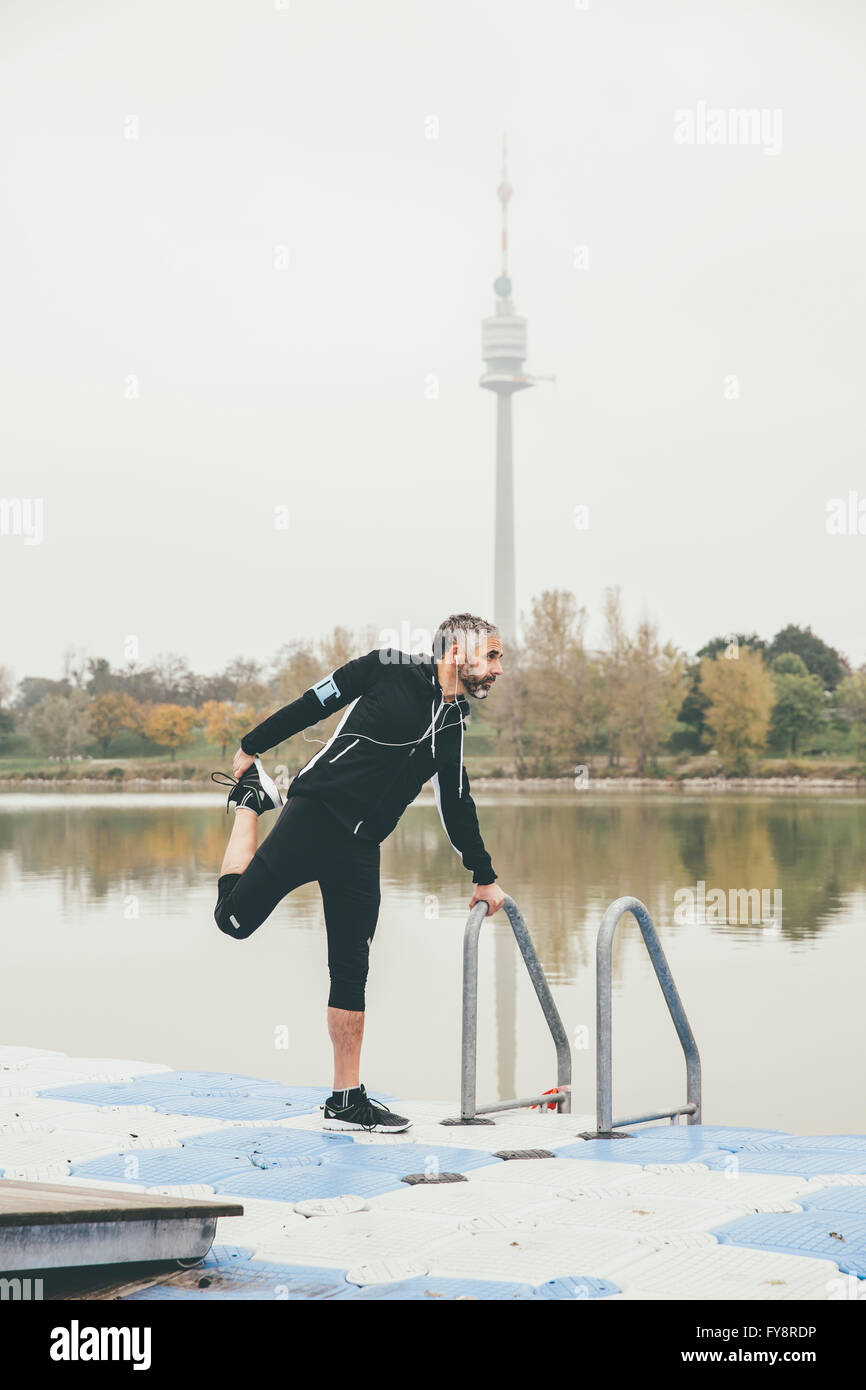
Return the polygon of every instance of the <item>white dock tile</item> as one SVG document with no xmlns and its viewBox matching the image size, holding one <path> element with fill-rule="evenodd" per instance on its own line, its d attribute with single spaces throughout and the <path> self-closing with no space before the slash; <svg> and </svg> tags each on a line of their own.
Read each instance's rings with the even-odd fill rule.
<svg viewBox="0 0 866 1390">
<path fill-rule="evenodd" d="M 16 1132 L 0 1131 L 0 1166 L 7 1178 L 23 1166 L 51 1164 L 56 1163 L 69 1164 L 116 1152 L 116 1146 L 111 1136 L 90 1134 L 85 1132 L 55 1130 L 39 1125 Z"/>
<path fill-rule="evenodd" d="M 18 1165 L 4 1165 L 3 1178 L 26 1182 L 54 1183 L 69 1175 L 70 1169 L 68 1163 L 58 1162 L 49 1162 Z"/>
<path fill-rule="evenodd" d="M 0 1097 L 0 1124 L 17 1120 L 30 1120 L 35 1122 L 52 1124 L 61 1129 L 65 1127 L 66 1120 L 75 1121 L 87 1113 L 98 1113 L 97 1107 L 83 1106 L 75 1102 L 41 1097 L 33 1094 L 16 1097 Z"/>
<path fill-rule="evenodd" d="M 692 1199 L 684 1197 L 652 1196 L 642 1193 L 638 1195 L 611 1195 L 598 1198 L 580 1197 L 566 1204 L 558 1219 L 562 1226 L 651 1233 L 663 1237 L 670 1233 L 689 1233 L 706 1231 L 746 1214 L 748 1209 L 705 1199 Z"/>
<path fill-rule="evenodd" d="M 567 1276 L 596 1276 L 620 1283 L 619 1272 L 655 1247 L 649 1240 L 616 1231 L 516 1227 L 509 1231 L 465 1235 L 427 1253 L 432 1275 L 536 1283 Z"/>
<path fill-rule="evenodd" d="M 384 1146 L 397 1147 L 413 1146 L 416 1142 L 411 1131 L 391 1134 L 372 1132 L 355 1131 L 345 1132 L 355 1143 L 361 1145 L 372 1144 L 378 1147 Z M 323 1132 L 326 1138 L 328 1132 Z"/>
<path fill-rule="evenodd" d="M 260 1248 L 277 1245 L 289 1234 L 297 1233 L 304 1229 L 307 1220 L 295 1212 L 291 1203 L 246 1198 L 236 1198 L 226 1195 L 225 1200 L 240 1202 L 245 1210 L 243 1216 L 218 1218 L 216 1243 L 244 1246 L 251 1249 L 255 1258 Z"/>
<path fill-rule="evenodd" d="M 420 1260 L 381 1259 L 357 1265 L 347 1271 L 346 1282 L 360 1286 L 383 1284 L 391 1282 L 399 1282 L 419 1277 L 425 1277 L 430 1273 L 429 1264 Z"/>
<path fill-rule="evenodd" d="M 500 1150 L 545 1149 L 554 1151 L 559 1147 L 576 1143 L 588 1117 L 533 1116 L 524 1111 L 498 1118 L 494 1126 L 447 1126 L 425 1122 L 414 1123 L 409 1133 L 420 1143 L 482 1149 L 492 1153 Z"/>
<path fill-rule="evenodd" d="M 558 1199 L 551 1190 L 519 1184 L 465 1183 L 406 1185 L 400 1190 L 369 1199 L 372 1211 L 408 1212 L 456 1218 L 463 1230 L 501 1229 L 520 1221 L 555 1225 L 570 1204 L 567 1200 Z"/>
<path fill-rule="evenodd" d="M 815 1177 L 811 1178 L 808 1183 L 804 1183 L 804 1189 L 814 1194 L 815 1190 L 830 1186 L 861 1186 L 866 1185 L 866 1174 L 840 1174 Z"/>
<path fill-rule="evenodd" d="M 54 1180 L 59 1184 L 64 1184 L 74 1188 L 90 1188 L 102 1190 L 110 1190 L 144 1192 L 149 1190 L 142 1184 L 96 1178 L 87 1178 L 79 1176 L 70 1175 Z"/>
<path fill-rule="evenodd" d="M 135 1076 L 156 1074 L 172 1070 L 165 1065 L 129 1059 L 120 1059 L 101 1057 L 77 1057 L 51 1055 L 43 1059 L 24 1060 L 23 1064 L 29 1070 L 44 1069 L 67 1076 L 74 1073 L 75 1079 L 120 1081 L 130 1079 Z"/>
<path fill-rule="evenodd" d="M 292 1209 L 306 1219 L 334 1216 L 342 1216 L 370 1210 L 370 1202 L 362 1196 L 351 1194 L 331 1197 L 307 1199 L 292 1203 Z"/>
<path fill-rule="evenodd" d="M 839 1270 L 830 1261 L 716 1244 L 705 1248 L 662 1248 L 624 1270 L 618 1281 L 626 1297 L 640 1295 L 663 1299 L 708 1300 L 714 1299 L 773 1300 L 827 1299 L 833 1296 L 834 1281 L 840 1280 Z"/>
<path fill-rule="evenodd" d="M 130 1114 L 127 1107 L 99 1109 L 87 1106 L 77 1106 L 80 1115 L 64 1117 L 54 1123 L 68 1133 L 83 1130 L 92 1133 L 120 1136 L 119 1148 L 147 1145 L 154 1147 L 175 1147 L 186 1137 L 224 1129 L 224 1122 L 200 1120 L 193 1117 L 167 1115 L 151 1111 L 146 1113 Z"/>
<path fill-rule="evenodd" d="M 642 1172 L 638 1165 L 591 1160 L 551 1158 L 547 1159 L 522 1159 L 497 1162 L 466 1174 L 470 1182 L 517 1183 L 546 1188 L 558 1192 L 578 1194 L 585 1189 L 615 1189 L 636 1178 Z"/>
<path fill-rule="evenodd" d="M 55 1059 L 47 1059 L 48 1065 L 44 1066 L 28 1065 L 0 1067 L 0 1082 L 4 1088 L 16 1088 L 23 1092 L 35 1093 L 45 1090 L 88 1082 L 99 1081 L 103 1082 L 128 1081 L 132 1079 L 130 1074 L 117 1072 L 106 1074 L 98 1074 L 85 1068 L 81 1070 L 60 1068 L 53 1065 Z"/>
<path fill-rule="evenodd" d="M 707 1199 L 733 1205 L 746 1211 L 780 1212 L 798 1210 L 797 1197 L 814 1190 L 807 1180 L 776 1175 L 739 1172 L 733 1177 L 719 1171 L 679 1172 L 671 1170 L 665 1172 L 645 1171 L 632 1183 L 628 1183 L 628 1193 L 633 1196 L 654 1196 L 685 1197 L 692 1199 Z"/>
<path fill-rule="evenodd" d="M 341 1268 L 348 1268 L 383 1260 L 407 1259 L 429 1263 L 431 1250 L 444 1240 L 453 1239 L 459 1231 L 454 1217 L 436 1217 L 373 1210 L 356 1214 L 308 1220 L 303 1231 L 258 1249 L 258 1257 L 279 1262 Z"/>
</svg>

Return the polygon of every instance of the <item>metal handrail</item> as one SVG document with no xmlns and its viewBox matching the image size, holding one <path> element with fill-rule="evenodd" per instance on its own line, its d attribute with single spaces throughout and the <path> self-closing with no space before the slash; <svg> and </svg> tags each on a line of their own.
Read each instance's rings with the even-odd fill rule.
<svg viewBox="0 0 866 1390">
<path fill-rule="evenodd" d="M 480 928 L 489 915 L 486 903 L 479 903 L 470 911 L 464 934 L 463 969 L 463 1006 L 461 1056 L 461 1122 L 470 1123 L 479 1115 L 541 1104 L 557 1104 L 560 1113 L 569 1113 L 571 1108 L 571 1050 L 566 1031 L 556 1006 L 521 912 L 512 898 L 506 894 L 503 905 L 555 1044 L 557 1063 L 557 1093 L 494 1103 L 482 1106 L 476 1105 L 478 950 Z"/>
<path fill-rule="evenodd" d="M 701 1123 L 701 1065 L 697 1046 L 653 922 L 645 905 L 634 897 L 624 896 L 613 901 L 602 918 L 597 938 L 597 1125 L 599 1135 L 607 1135 L 617 1128 L 669 1117 L 673 1124 L 677 1116 L 686 1114 L 688 1124 Z M 631 912 L 637 921 L 685 1056 L 687 1080 L 687 1104 L 673 1109 L 614 1121 L 612 1117 L 612 1026 L 611 971 L 613 937 L 619 921 L 626 912 Z"/>
</svg>

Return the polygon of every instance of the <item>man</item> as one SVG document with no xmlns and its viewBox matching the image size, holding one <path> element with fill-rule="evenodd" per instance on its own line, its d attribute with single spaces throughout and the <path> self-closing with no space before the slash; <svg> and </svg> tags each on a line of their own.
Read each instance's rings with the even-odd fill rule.
<svg viewBox="0 0 866 1390">
<path fill-rule="evenodd" d="M 324 1129 L 402 1132 L 411 1122 L 368 1097 L 359 1079 L 369 952 L 380 908 L 379 846 L 430 778 L 445 831 L 476 884 L 470 906 L 486 901 L 489 915 L 501 908 L 504 898 L 481 835 L 463 759 L 463 734 L 470 698 L 485 699 L 501 671 L 501 641 L 493 624 L 472 614 L 450 615 L 435 632 L 432 656 L 409 655 L 392 649 L 375 650 L 336 669 L 243 737 L 234 761 L 228 803 L 236 817 L 220 873 L 215 919 L 221 931 L 242 940 L 251 935 L 290 891 L 314 879 L 320 884 L 326 921 L 330 980 L 328 1026 L 334 1052 L 334 1091 L 324 1105 Z M 262 768 L 260 754 L 347 705 L 336 732 L 294 777 L 277 823 L 257 848 L 258 815 L 283 804 L 278 789 Z"/>
</svg>

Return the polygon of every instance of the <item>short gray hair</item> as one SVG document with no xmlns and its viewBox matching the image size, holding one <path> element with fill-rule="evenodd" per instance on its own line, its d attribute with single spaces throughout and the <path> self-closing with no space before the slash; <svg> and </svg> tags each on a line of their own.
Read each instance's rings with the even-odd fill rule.
<svg viewBox="0 0 866 1390">
<path fill-rule="evenodd" d="M 480 637 L 487 634 L 498 633 L 498 629 L 495 624 L 479 616 L 467 613 L 449 615 L 437 628 L 433 641 L 433 656 L 436 661 L 442 660 L 445 652 L 450 650 L 455 641 L 468 645 L 464 640 L 470 636 Z"/>
</svg>

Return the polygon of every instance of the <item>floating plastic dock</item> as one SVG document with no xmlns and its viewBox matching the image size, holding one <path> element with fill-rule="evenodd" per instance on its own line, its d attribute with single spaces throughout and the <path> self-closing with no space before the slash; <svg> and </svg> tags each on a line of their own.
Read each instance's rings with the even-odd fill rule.
<svg viewBox="0 0 866 1390">
<path fill-rule="evenodd" d="M 866 1298 L 866 1135 L 796 1136 L 776 1131 L 701 1124 L 641 1126 L 629 1139 L 582 1138 L 594 1128 L 594 1116 L 526 1109 L 500 1113 L 482 1125 L 442 1125 L 460 1106 L 393 1097 L 370 1086 L 371 1093 L 414 1121 L 406 1135 L 330 1134 L 320 1128 L 327 1088 L 287 1086 L 249 1076 L 179 1071 L 154 1064 L 0 1047 L 0 1178 L 9 1181 L 226 1202 L 243 1206 L 243 1215 L 219 1216 L 215 1244 L 204 1258 L 124 1297 L 135 1299 L 708 1299 L 777 1300 Z"/>
</svg>

